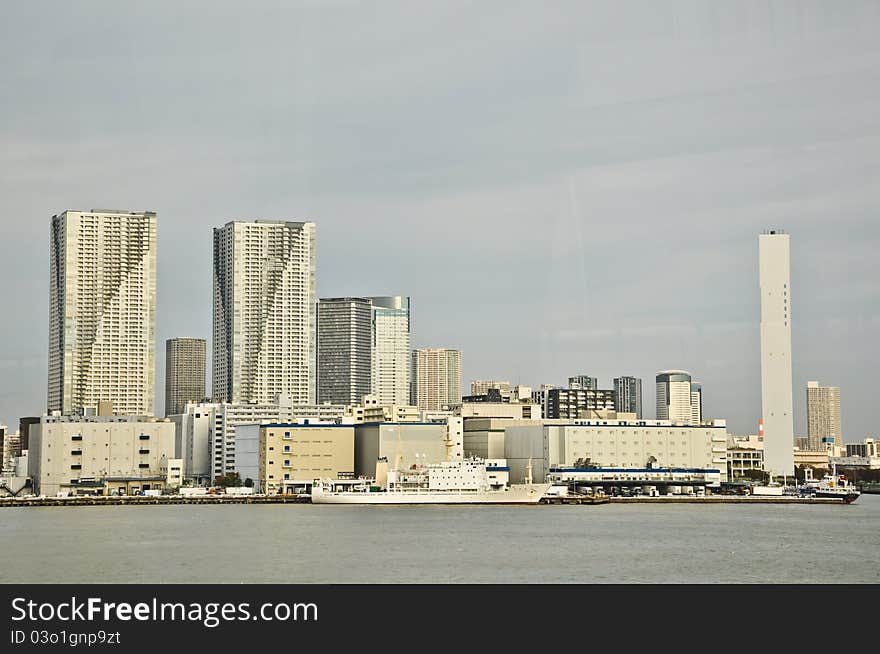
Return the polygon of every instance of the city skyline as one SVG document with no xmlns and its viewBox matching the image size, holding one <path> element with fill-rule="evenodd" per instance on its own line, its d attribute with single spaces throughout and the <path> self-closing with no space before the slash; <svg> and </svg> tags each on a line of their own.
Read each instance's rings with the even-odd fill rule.
<svg viewBox="0 0 880 654">
<path fill-rule="evenodd" d="M 756 234 L 774 224 L 792 234 L 792 283 L 797 299 L 793 329 L 793 387 L 817 378 L 842 389 L 844 437 L 848 443 L 876 434 L 869 393 L 873 365 L 863 350 L 880 337 L 880 300 L 876 286 L 878 140 L 874 128 L 880 58 L 874 36 L 875 6 L 853 2 L 837 8 L 832 22 L 817 7 L 776 7 L 750 20 L 728 7 L 709 14 L 657 6 L 572 8 L 559 14 L 523 7 L 503 12 L 451 3 L 420 18 L 401 3 L 381 10 L 349 48 L 339 47 L 367 9 L 340 17 L 331 7 L 304 9 L 296 36 L 284 39 L 277 7 L 244 26 L 221 11 L 210 20 L 223 50 L 205 49 L 202 14 L 190 8 L 141 18 L 109 5 L 101 16 L 108 35 L 103 47 L 88 43 L 89 15 L 75 6 L 59 7 L 52 22 L 37 7 L 11 6 L 9 24 L 21 24 L 0 47 L 9 62 L 5 83 L 16 102 L 3 103 L 4 255 L 0 261 L 4 313 L 0 421 L 11 425 L 44 409 L 48 330 L 48 216 L 66 207 L 149 207 L 159 213 L 156 343 L 181 334 L 211 338 L 211 227 L 228 220 L 264 215 L 319 223 L 317 296 L 330 297 L 401 293 L 417 303 L 412 348 L 453 343 L 463 351 L 463 380 L 497 378 L 536 387 L 586 370 L 606 387 L 621 373 L 645 379 L 643 405 L 654 406 L 652 379 L 658 370 L 685 368 L 704 384 L 703 416 L 725 418 L 735 433 L 755 433 L 761 410 Z M 794 393 L 795 435 L 806 435 L 805 393 Z M 162 413 L 164 360 L 156 359 L 155 413 Z M 105 79 L 121 80 L 112 103 L 99 103 Z M 46 86 L 66 91 L 68 103 L 45 103 Z M 27 38 L 37 26 L 53 49 Z M 407 31 L 396 21 L 385 10 L 409 16 Z M 143 47 L 161 33 L 165 48 Z M 485 48 L 487 22 L 496 25 Z"/>
</svg>

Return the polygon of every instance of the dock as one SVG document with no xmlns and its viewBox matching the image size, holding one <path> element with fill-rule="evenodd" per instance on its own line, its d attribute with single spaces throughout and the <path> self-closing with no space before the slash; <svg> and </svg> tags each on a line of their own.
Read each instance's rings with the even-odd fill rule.
<svg viewBox="0 0 880 654">
<path fill-rule="evenodd" d="M 608 496 L 600 495 L 566 495 L 564 496 L 557 496 L 545 497 L 541 499 L 540 503 L 556 505 L 564 504 L 569 505 L 596 505 L 609 503 L 611 500 Z"/>
<path fill-rule="evenodd" d="M 637 496 L 633 497 L 613 496 L 609 499 L 612 503 L 629 504 L 640 503 L 655 504 L 659 503 L 678 504 L 688 503 L 697 504 L 795 504 L 818 505 L 822 504 L 845 505 L 844 500 L 837 498 L 827 498 L 788 496 L 719 495 L 664 495 L 660 496 Z"/>
<path fill-rule="evenodd" d="M 94 506 L 134 506 L 157 505 L 218 505 L 241 504 L 298 504 L 311 503 L 310 496 L 294 495 L 219 495 L 197 496 L 168 495 L 158 496 L 98 496 L 81 495 L 68 497 L 27 497 L 23 498 L 11 497 L 0 498 L 0 507 Z"/>
</svg>

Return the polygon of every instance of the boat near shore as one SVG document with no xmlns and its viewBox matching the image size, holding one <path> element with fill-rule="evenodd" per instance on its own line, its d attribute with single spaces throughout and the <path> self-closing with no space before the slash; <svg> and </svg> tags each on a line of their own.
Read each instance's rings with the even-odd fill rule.
<svg viewBox="0 0 880 654">
<path fill-rule="evenodd" d="M 376 476 L 372 479 L 348 480 L 316 479 L 312 485 L 311 500 L 312 504 L 363 504 L 382 505 L 405 504 L 538 504 L 552 485 L 550 483 L 530 483 L 531 471 L 527 474 L 526 484 L 509 484 L 509 470 L 504 459 L 486 460 L 476 458 L 427 464 L 414 464 L 408 469 L 387 469 L 387 459 L 383 458 L 377 462 Z"/>
<path fill-rule="evenodd" d="M 850 504 L 856 501 L 861 495 L 861 491 L 851 482 L 846 479 L 844 475 L 838 475 L 836 471 L 836 464 L 832 463 L 832 469 L 830 473 L 824 475 L 822 479 L 815 483 L 811 477 L 805 480 L 804 488 L 808 489 L 807 492 L 818 498 L 833 498 L 842 500 L 845 504 Z"/>
</svg>

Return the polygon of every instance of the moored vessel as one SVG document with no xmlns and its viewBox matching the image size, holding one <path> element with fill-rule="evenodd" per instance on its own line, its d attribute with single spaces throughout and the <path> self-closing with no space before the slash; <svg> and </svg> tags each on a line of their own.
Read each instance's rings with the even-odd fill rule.
<svg viewBox="0 0 880 654">
<path fill-rule="evenodd" d="M 538 504 L 550 487 L 549 483 L 509 484 L 509 470 L 504 459 L 485 460 L 476 458 L 427 464 L 414 464 L 408 469 L 387 470 L 387 458 L 377 461 L 377 470 L 375 479 L 347 480 L 317 479 L 312 485 L 311 502 L 317 504 Z"/>
<path fill-rule="evenodd" d="M 830 474 L 825 474 L 818 484 L 815 484 L 813 493 L 815 497 L 826 498 L 840 498 L 844 503 L 849 504 L 855 501 L 859 498 L 861 493 L 855 486 L 842 475 L 836 474 L 836 464 L 832 463 L 832 470 Z"/>
</svg>

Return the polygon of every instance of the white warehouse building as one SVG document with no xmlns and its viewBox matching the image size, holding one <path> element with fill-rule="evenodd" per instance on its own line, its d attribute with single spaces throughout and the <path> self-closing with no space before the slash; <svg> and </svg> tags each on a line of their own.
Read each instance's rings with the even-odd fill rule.
<svg viewBox="0 0 880 654">
<path fill-rule="evenodd" d="M 175 456 L 175 425 L 170 421 L 141 416 L 90 417 L 78 416 L 43 416 L 38 424 L 31 425 L 28 456 L 28 472 L 33 481 L 35 493 L 51 496 L 61 493 L 110 495 L 115 494 L 130 494 L 146 490 L 164 489 L 179 486 L 185 471 L 183 461 Z"/>
<path fill-rule="evenodd" d="M 717 420 L 699 425 L 691 425 L 662 421 L 584 420 L 566 424 L 527 425 L 523 426 L 509 425 L 505 427 L 504 452 L 510 471 L 511 484 L 525 480 L 527 467 L 531 459 L 533 481 L 538 484 L 544 482 L 551 468 L 569 468 L 590 466 L 633 469 L 662 468 L 717 469 L 721 471 L 721 481 L 727 481 L 726 455 L 728 438 L 726 420 Z"/>
</svg>

